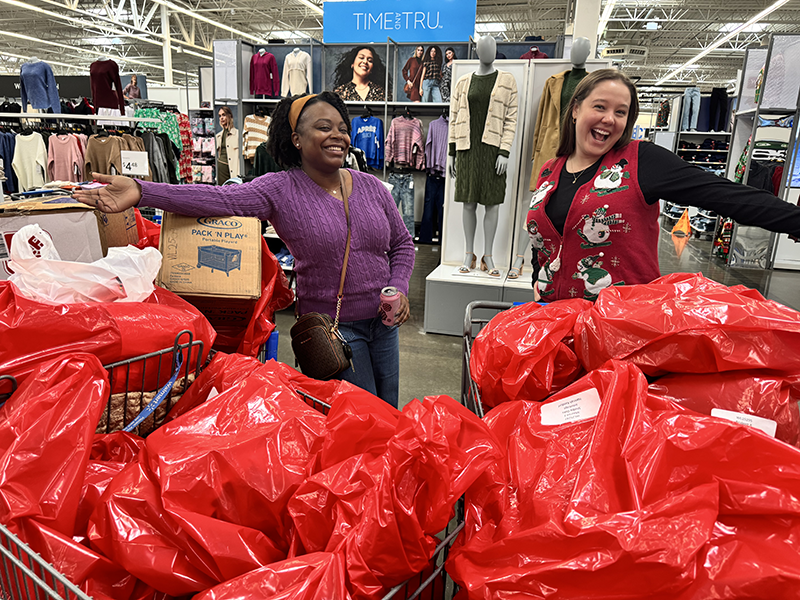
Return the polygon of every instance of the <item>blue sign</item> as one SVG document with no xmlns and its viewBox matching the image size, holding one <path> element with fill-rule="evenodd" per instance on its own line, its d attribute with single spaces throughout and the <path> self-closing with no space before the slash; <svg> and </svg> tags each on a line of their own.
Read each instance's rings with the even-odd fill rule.
<svg viewBox="0 0 800 600">
<path fill-rule="evenodd" d="M 354 0 L 324 2 L 324 43 L 385 43 L 388 37 L 399 43 L 444 42 L 466 42 L 474 34 L 477 0 L 438 0 L 434 2 L 427 0 Z"/>
</svg>

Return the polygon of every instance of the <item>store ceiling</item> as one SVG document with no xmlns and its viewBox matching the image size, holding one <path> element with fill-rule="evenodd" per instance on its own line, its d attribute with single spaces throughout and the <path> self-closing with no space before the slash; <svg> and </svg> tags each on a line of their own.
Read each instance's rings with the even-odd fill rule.
<svg viewBox="0 0 800 600">
<path fill-rule="evenodd" d="M 303 34 L 322 40 L 322 15 L 307 5 L 321 5 L 321 0 L 45 0 L 0 0 L 0 72 L 18 74 L 20 61 L 33 55 L 50 63 L 57 74 L 87 74 L 89 64 L 103 55 L 115 59 L 125 73 L 145 73 L 150 81 L 164 81 L 163 59 L 162 6 L 165 2 L 189 10 L 203 18 L 223 24 L 237 32 L 225 30 L 172 9 L 168 11 L 175 84 L 194 83 L 199 65 L 210 65 L 212 39 L 242 37 L 243 33 L 258 39 L 276 37 L 298 41 Z M 744 22 L 771 4 L 774 0 L 616 0 L 600 47 L 627 45 L 646 47 L 649 55 L 642 61 L 624 61 L 621 67 L 643 85 L 651 84 L 723 35 L 728 28 Z M 532 33 L 553 41 L 562 33 L 573 8 L 566 0 L 478 0 L 478 23 L 487 25 L 500 40 L 517 41 Z M 679 87 L 688 83 L 690 74 L 695 74 L 701 88 L 726 87 L 735 80 L 746 47 L 765 43 L 770 32 L 797 32 L 800 21 L 800 0 L 793 0 L 767 17 L 757 31 L 739 34 L 673 82 Z"/>
</svg>

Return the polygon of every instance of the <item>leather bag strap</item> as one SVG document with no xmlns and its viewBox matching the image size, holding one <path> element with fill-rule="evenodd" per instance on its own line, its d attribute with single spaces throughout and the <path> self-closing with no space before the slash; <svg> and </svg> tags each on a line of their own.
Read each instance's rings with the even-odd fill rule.
<svg viewBox="0 0 800 600">
<path fill-rule="evenodd" d="M 347 188 L 342 171 L 339 171 L 340 181 L 340 188 L 344 205 L 345 214 L 347 226 L 347 238 L 339 288 L 337 296 L 337 304 L 336 315 L 334 323 L 334 330 L 338 329 L 339 318 L 343 294 L 343 290 L 347 268 L 351 243 L 351 232 L 349 206 L 349 195 L 347 192 Z"/>
</svg>

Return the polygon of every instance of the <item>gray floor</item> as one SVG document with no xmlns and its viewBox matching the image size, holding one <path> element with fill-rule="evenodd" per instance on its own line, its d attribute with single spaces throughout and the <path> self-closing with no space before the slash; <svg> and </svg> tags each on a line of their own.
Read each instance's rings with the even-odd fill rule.
<svg viewBox="0 0 800 600">
<path fill-rule="evenodd" d="M 423 333 L 423 317 L 425 298 L 425 278 L 440 264 L 439 246 L 417 245 L 416 264 L 411 280 L 409 297 L 412 316 L 400 329 L 400 356 L 401 366 L 400 401 L 401 407 L 413 399 L 430 395 L 447 394 L 457 399 L 460 394 L 462 361 L 462 340 L 458 337 Z M 727 268 L 721 261 L 711 256 L 711 242 L 692 238 L 679 260 L 668 232 L 663 229 L 659 246 L 659 258 L 662 273 L 685 272 L 700 272 L 712 279 L 728 285 L 742 284 L 758 290 L 768 298 L 800 311 L 800 272 L 776 270 L 772 271 Z M 287 309 L 275 316 L 280 333 L 278 359 L 289 364 L 294 364 L 288 333 L 294 320 L 293 309 Z"/>
</svg>

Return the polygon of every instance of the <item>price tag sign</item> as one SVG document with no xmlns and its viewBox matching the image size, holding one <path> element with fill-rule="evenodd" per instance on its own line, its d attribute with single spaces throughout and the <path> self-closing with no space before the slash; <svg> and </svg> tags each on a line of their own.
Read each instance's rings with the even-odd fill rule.
<svg viewBox="0 0 800 600">
<path fill-rule="evenodd" d="M 146 152 L 121 150 L 122 174 L 125 175 L 133 175 L 146 176 L 149 174 L 148 163 L 148 153 Z"/>
</svg>

